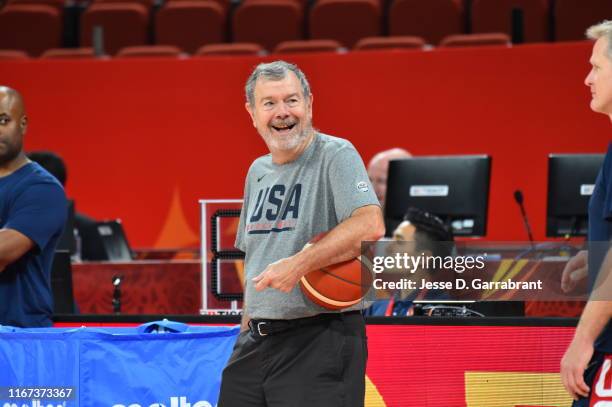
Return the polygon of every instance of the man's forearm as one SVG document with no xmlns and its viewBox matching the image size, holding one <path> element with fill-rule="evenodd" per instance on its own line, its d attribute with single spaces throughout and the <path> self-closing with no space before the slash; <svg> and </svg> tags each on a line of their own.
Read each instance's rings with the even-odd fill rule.
<svg viewBox="0 0 612 407">
<path fill-rule="evenodd" d="M 315 244 L 292 256 L 297 270 L 302 275 L 314 270 L 354 258 L 360 255 L 362 241 L 375 241 L 384 235 L 384 223 L 379 206 L 370 206 L 357 209 L 353 215 L 334 228 L 322 239 Z"/>
<path fill-rule="evenodd" d="M 575 335 L 575 339 L 592 344 L 597 338 L 603 330 L 612 316 L 612 301 L 589 301 L 585 307 L 576 330 Z"/>
<path fill-rule="evenodd" d="M 4 229 L 0 229 L 0 273 L 10 264 L 14 262 L 24 255 L 33 248 L 33 242 L 27 237 L 21 233 L 15 230 L 2 228 Z"/>
<path fill-rule="evenodd" d="M 612 272 L 612 251 L 609 250 L 602 264 L 601 268 L 597 273 L 597 279 L 589 300 L 583 312 L 576 330 L 575 338 L 592 344 L 603 330 L 612 316 Z"/>
</svg>

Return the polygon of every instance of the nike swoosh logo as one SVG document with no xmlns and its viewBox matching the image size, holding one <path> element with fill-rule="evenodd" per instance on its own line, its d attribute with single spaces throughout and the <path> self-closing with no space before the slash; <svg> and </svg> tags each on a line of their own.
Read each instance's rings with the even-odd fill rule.
<svg viewBox="0 0 612 407">
<path fill-rule="evenodd" d="M 257 178 L 257 182 L 259 182 L 265 177 L 269 174 L 267 173 L 263 175 L 262 176 Z"/>
</svg>

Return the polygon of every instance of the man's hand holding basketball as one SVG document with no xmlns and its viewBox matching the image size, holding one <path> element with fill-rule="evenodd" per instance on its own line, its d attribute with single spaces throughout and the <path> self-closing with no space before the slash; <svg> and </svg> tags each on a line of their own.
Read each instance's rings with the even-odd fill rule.
<svg viewBox="0 0 612 407">
<path fill-rule="evenodd" d="M 296 285 L 302 276 L 302 273 L 297 272 L 295 263 L 293 257 L 288 257 L 269 264 L 263 272 L 252 280 L 255 284 L 255 288 L 257 291 L 261 291 L 269 287 L 276 289 L 285 293 L 289 293 Z"/>
</svg>

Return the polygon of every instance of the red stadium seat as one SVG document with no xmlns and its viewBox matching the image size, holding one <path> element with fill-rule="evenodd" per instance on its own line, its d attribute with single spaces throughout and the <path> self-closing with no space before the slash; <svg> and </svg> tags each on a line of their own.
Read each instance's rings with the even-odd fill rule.
<svg viewBox="0 0 612 407">
<path fill-rule="evenodd" d="M 311 11 L 309 24 L 310 28 L 310 37 L 314 39 L 334 39 L 349 48 L 353 47 L 359 39 L 367 37 L 377 36 L 381 34 L 381 12 L 378 0 L 321 0 L 314 5 Z"/>
<path fill-rule="evenodd" d="M 588 27 L 604 20 L 612 18 L 612 1 L 608 0 L 556 0 L 554 9 L 555 29 L 555 39 L 558 41 L 563 41 L 580 40 L 585 39 L 585 32 Z"/>
<path fill-rule="evenodd" d="M 224 14 L 227 15 L 230 8 L 231 3 L 230 0 L 166 0 L 164 4 L 167 4 L 185 1 L 194 2 L 194 1 L 199 2 L 206 2 L 213 1 L 222 7 Z"/>
<path fill-rule="evenodd" d="M 212 44 L 201 47 L 194 55 L 195 56 L 235 55 L 265 55 L 265 50 L 261 45 L 253 43 L 230 43 L 226 44 Z"/>
<path fill-rule="evenodd" d="M 301 6 L 293 0 L 258 0 L 256 1 L 248 1 L 240 5 L 233 15 L 233 40 L 237 42 L 252 42 L 260 44 L 268 50 L 273 50 L 277 44 L 283 41 L 303 39 L 303 15 Z"/>
<path fill-rule="evenodd" d="M 96 58 L 93 48 L 53 48 L 45 51 L 40 57 L 42 59 L 79 59 Z"/>
<path fill-rule="evenodd" d="M 445 37 L 439 44 L 440 47 L 455 47 L 478 46 L 499 45 L 503 45 L 507 46 L 511 45 L 511 39 L 507 34 L 499 33 L 487 33 L 485 34 L 473 34 L 453 35 Z"/>
<path fill-rule="evenodd" d="M 441 39 L 445 36 L 453 34 L 459 34 L 464 32 L 464 12 L 461 0 L 395 0 L 391 5 L 389 13 L 389 34 L 392 36 L 418 36 L 424 38 L 429 44 L 438 44 Z"/>
<path fill-rule="evenodd" d="M 178 58 L 184 56 L 180 48 L 170 45 L 148 45 L 144 46 L 131 46 L 120 49 L 115 58 L 130 58 L 153 57 L 169 57 Z"/>
<path fill-rule="evenodd" d="M 8 0 L 6 4 L 27 4 L 46 5 L 50 6 L 58 10 L 62 15 L 66 2 L 65 0 Z"/>
<path fill-rule="evenodd" d="M 175 1 L 168 3 L 157 12 L 156 19 L 156 42 L 160 44 L 168 44 L 175 45 L 189 53 L 193 53 L 201 46 L 205 44 L 219 43 L 224 41 L 226 15 L 222 7 L 214 1 Z"/>
<path fill-rule="evenodd" d="M 15 50 L 0 50 L 0 60 L 24 60 L 29 59 L 29 57 L 27 53 L 23 51 Z"/>
<path fill-rule="evenodd" d="M 300 41 L 285 41 L 277 45 L 273 53 L 280 54 L 300 53 L 319 52 L 338 52 L 342 50 L 342 46 L 339 42 L 332 40 L 304 40 Z"/>
<path fill-rule="evenodd" d="M 366 37 L 359 40 L 353 49 L 356 50 L 386 50 L 415 49 L 420 50 L 424 48 L 426 44 L 425 40 L 421 37 L 409 36 L 393 36 L 391 37 Z"/>
<path fill-rule="evenodd" d="M 127 4 L 140 4 L 144 6 L 149 10 L 153 7 L 156 1 L 157 0 L 93 0 L 93 3 L 106 3 Z"/>
<path fill-rule="evenodd" d="M 519 9 L 523 11 L 524 31 L 524 38 L 525 42 L 541 42 L 548 41 L 549 37 L 549 0 L 473 0 L 472 5 L 471 17 L 472 25 L 472 33 L 486 33 L 499 32 L 511 35 L 512 19 L 512 9 Z"/>
<path fill-rule="evenodd" d="M 22 50 L 26 52 L 31 56 L 38 56 L 46 49 L 59 47 L 61 42 L 61 31 L 62 27 L 60 14 L 55 7 L 45 5 L 23 4 L 6 5 L 0 12 L 0 49 Z"/>
<path fill-rule="evenodd" d="M 147 8 L 141 4 L 137 3 L 94 3 L 84 12 L 81 18 L 81 31 L 80 42 L 82 46 L 92 46 L 92 35 L 94 26 L 102 26 L 104 31 L 104 49 L 107 54 L 114 55 L 119 49 L 127 46 L 140 45 L 146 45 L 148 36 L 147 34 L 149 20 L 148 19 L 149 14 Z"/>
</svg>

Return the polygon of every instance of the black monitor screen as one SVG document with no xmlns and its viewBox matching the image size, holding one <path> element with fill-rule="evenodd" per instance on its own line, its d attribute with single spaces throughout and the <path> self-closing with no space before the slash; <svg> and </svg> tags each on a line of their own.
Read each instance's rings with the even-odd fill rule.
<svg viewBox="0 0 612 407">
<path fill-rule="evenodd" d="M 51 273 L 51 284 L 54 302 L 54 314 L 70 314 L 75 312 L 74 305 L 73 287 L 70 254 L 67 250 L 62 250 L 60 251 L 56 251 L 54 256 Z"/>
<path fill-rule="evenodd" d="M 596 177 L 603 163 L 604 154 L 550 154 L 548 161 L 548 187 L 546 235 L 550 237 L 573 236 L 586 236 L 588 224 L 587 217 L 588 203 L 594 188 Z"/>
<path fill-rule="evenodd" d="M 427 211 L 440 217 L 450 226 L 456 236 L 484 236 L 486 232 L 488 201 L 490 177 L 491 157 L 484 156 L 458 156 L 416 157 L 391 161 L 389 166 L 385 213 L 386 229 L 388 237 L 401 221 L 408 208 L 413 207 Z"/>
<path fill-rule="evenodd" d="M 132 260 L 132 253 L 121 222 L 117 220 L 110 221 L 98 222 L 82 227 L 82 257 L 85 260 L 100 261 L 128 261 Z"/>
</svg>

